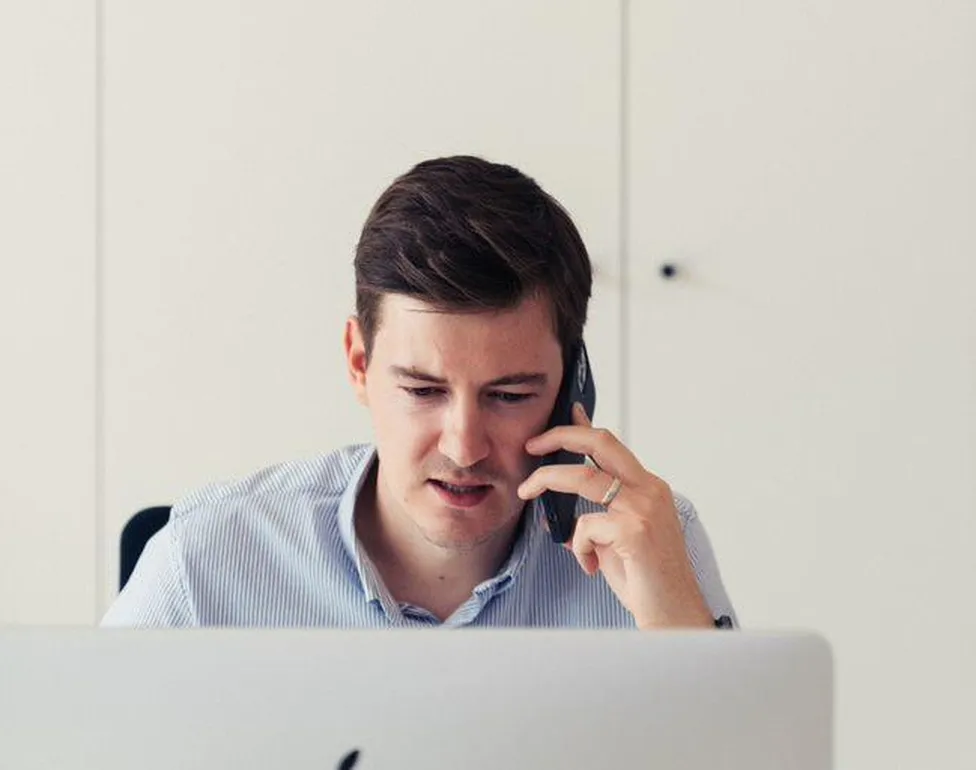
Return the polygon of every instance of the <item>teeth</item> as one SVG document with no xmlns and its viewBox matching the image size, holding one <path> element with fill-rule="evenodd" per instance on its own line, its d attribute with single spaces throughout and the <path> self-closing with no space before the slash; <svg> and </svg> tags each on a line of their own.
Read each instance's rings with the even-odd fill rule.
<svg viewBox="0 0 976 770">
<path fill-rule="evenodd" d="M 441 481 L 442 486 L 449 491 L 460 494 L 471 492 L 476 490 L 481 487 L 475 486 L 458 486 L 442 482 Z"/>
</svg>

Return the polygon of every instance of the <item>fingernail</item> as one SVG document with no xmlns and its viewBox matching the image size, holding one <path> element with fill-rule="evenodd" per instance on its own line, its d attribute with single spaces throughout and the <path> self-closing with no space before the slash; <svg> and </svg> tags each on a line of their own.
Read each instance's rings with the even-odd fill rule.
<svg viewBox="0 0 976 770">
<path fill-rule="evenodd" d="M 589 419 L 583 406 L 580 402 L 575 402 L 573 407 L 578 417 L 584 422 L 589 423 Z"/>
</svg>

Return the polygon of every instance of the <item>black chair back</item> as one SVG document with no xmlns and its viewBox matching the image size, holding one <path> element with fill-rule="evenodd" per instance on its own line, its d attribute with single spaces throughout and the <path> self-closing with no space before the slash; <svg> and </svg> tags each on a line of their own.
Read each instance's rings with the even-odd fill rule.
<svg viewBox="0 0 976 770">
<path fill-rule="evenodd" d="M 168 522 L 172 506 L 156 506 L 141 510 L 128 521 L 123 529 L 120 540 L 120 563 L 119 590 L 122 590 L 129 579 L 149 539 Z"/>
</svg>

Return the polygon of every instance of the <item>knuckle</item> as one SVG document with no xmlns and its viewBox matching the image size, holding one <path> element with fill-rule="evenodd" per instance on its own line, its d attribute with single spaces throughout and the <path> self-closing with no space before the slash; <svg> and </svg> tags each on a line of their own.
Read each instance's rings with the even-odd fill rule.
<svg viewBox="0 0 976 770">
<path fill-rule="evenodd" d="M 649 484 L 649 491 L 653 499 L 658 503 L 671 501 L 672 497 L 672 492 L 670 486 L 664 481 L 658 478 L 653 478 Z"/>
<path fill-rule="evenodd" d="M 602 472 L 598 469 L 589 465 L 582 465 L 581 468 L 582 468 L 581 472 L 583 476 L 584 481 L 588 482 L 596 480 Z"/>
<path fill-rule="evenodd" d="M 586 530 L 588 530 L 593 520 L 594 514 L 590 513 L 579 514 L 576 520 L 574 543 L 578 537 L 581 541 L 585 536 Z"/>
<path fill-rule="evenodd" d="M 649 519 L 642 516 L 630 516 L 623 527 L 626 539 L 634 543 L 647 541 L 653 537 L 654 533 L 654 527 Z"/>
<path fill-rule="evenodd" d="M 653 530 L 654 529 L 650 520 L 643 517 L 635 517 L 632 525 L 635 535 L 639 537 L 644 538 L 652 534 Z"/>
</svg>

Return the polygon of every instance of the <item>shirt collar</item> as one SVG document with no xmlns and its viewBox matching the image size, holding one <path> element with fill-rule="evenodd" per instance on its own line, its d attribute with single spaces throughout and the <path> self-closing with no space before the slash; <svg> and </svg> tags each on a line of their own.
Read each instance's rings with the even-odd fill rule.
<svg viewBox="0 0 976 770">
<path fill-rule="evenodd" d="M 370 446 L 356 465 L 340 501 L 338 511 L 338 524 L 344 548 L 356 566 L 361 586 L 368 601 L 392 602 L 392 598 L 387 591 L 356 534 L 354 525 L 356 501 L 377 459 L 375 446 Z M 513 548 L 508 558 L 496 575 L 476 586 L 474 594 L 485 597 L 508 589 L 537 545 L 541 533 L 540 518 L 542 514 L 542 503 L 537 499 L 525 513 Z"/>
<path fill-rule="evenodd" d="M 362 589 L 367 597 L 367 601 L 380 600 L 384 593 L 375 568 L 370 561 L 356 534 L 354 525 L 356 502 L 376 460 L 376 452 L 375 447 L 370 446 L 356 465 L 340 500 L 337 516 L 340 534 L 344 548 L 355 564 Z"/>
<path fill-rule="evenodd" d="M 541 503 L 537 500 L 525 511 L 511 552 L 508 558 L 499 571 L 495 576 L 485 581 L 475 588 L 475 594 L 489 594 L 498 593 L 508 589 L 516 578 L 531 554 L 536 548 L 541 530 L 539 519 L 541 511 Z"/>
</svg>

